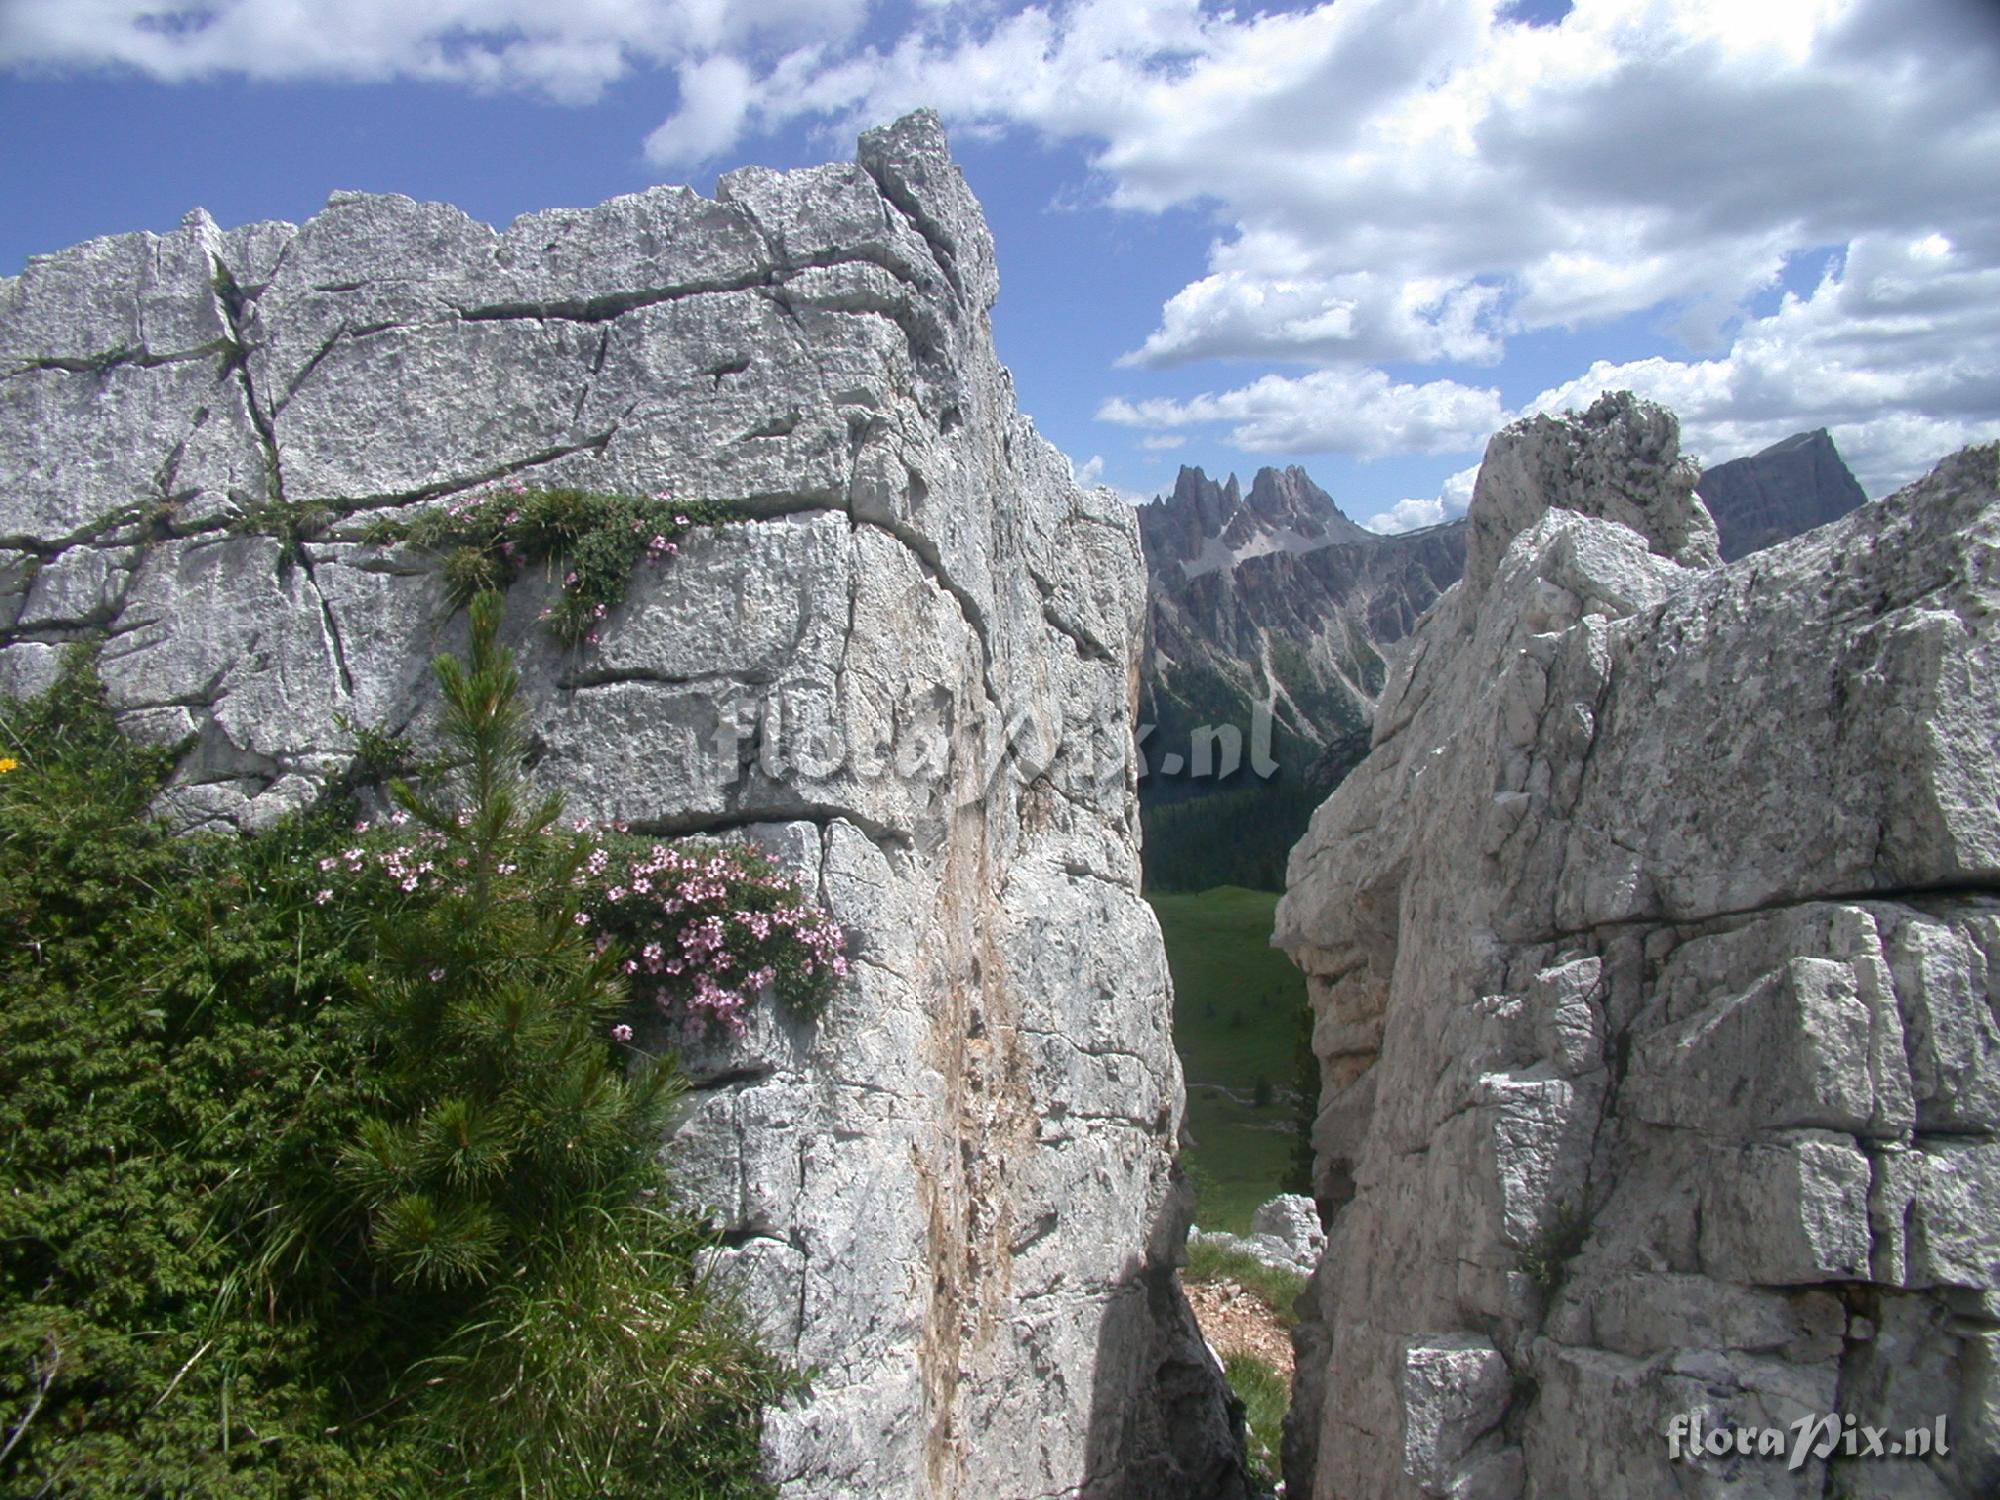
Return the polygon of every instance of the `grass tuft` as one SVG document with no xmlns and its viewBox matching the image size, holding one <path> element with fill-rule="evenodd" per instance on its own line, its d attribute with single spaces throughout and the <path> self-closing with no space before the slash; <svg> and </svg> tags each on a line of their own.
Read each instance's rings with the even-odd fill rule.
<svg viewBox="0 0 2000 1500">
<path fill-rule="evenodd" d="M 1297 1320 L 1293 1310 L 1296 1300 L 1305 1290 L 1307 1278 L 1298 1272 L 1268 1266 L 1246 1252 L 1208 1242 L 1191 1242 L 1187 1248 L 1188 1262 L 1182 1273 L 1184 1282 L 1203 1283 L 1231 1281 L 1264 1302 L 1286 1328 L 1294 1326 Z"/>
<path fill-rule="evenodd" d="M 1225 1374 L 1233 1393 L 1245 1408 L 1246 1450 L 1252 1481 L 1269 1491 L 1279 1474 L 1283 1422 L 1290 1403 L 1290 1386 L 1284 1375 L 1267 1363 L 1248 1354 L 1233 1355 L 1225 1362 Z"/>
<path fill-rule="evenodd" d="M 697 527 L 718 525 L 741 514 L 738 507 L 707 501 L 676 501 L 665 491 L 650 495 L 605 493 L 569 487 L 529 488 L 516 482 L 508 487 L 475 493 L 409 517 L 384 517 L 369 524 L 362 539 L 378 546 L 406 542 L 440 557 L 445 585 L 454 603 L 464 605 L 480 593 L 507 587 L 532 565 L 561 580 L 558 597 L 545 617 L 551 631 L 568 645 L 593 643 L 603 620 L 622 602 L 634 570 L 643 562 L 662 566 L 677 555 L 681 540 Z"/>
<path fill-rule="evenodd" d="M 1521 1253 L 1520 1267 L 1546 1301 L 1554 1296 L 1566 1279 L 1569 1264 L 1582 1249 L 1589 1235 L 1590 1225 L 1579 1204 L 1572 1201 L 1559 1205 L 1529 1247 Z"/>
</svg>

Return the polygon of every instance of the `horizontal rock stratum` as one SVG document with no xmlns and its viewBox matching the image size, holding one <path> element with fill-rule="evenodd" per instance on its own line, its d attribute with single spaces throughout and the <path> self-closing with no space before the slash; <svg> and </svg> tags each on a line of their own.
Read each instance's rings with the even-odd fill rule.
<svg viewBox="0 0 2000 1500">
<path fill-rule="evenodd" d="M 1160 933 L 1139 892 L 1131 723 L 1144 584 L 1133 517 L 1110 492 L 1080 492 L 1065 461 L 1018 412 L 987 321 L 997 289 L 993 242 L 932 115 L 864 135 L 854 164 L 726 175 L 714 200 L 668 188 L 489 228 L 446 206 L 340 193 L 310 222 L 222 230 L 198 212 L 170 235 L 127 234 L 38 258 L 0 290 L 0 683 L 24 692 L 49 679 L 62 641 L 103 636 L 102 671 L 123 725 L 161 742 L 193 737 L 166 804 L 183 824 L 257 825 L 308 801 L 353 754 L 348 724 L 423 730 L 435 700 L 428 662 L 465 642 L 432 558 L 358 540 L 360 522 L 510 481 L 746 501 L 756 516 L 692 538 L 672 566 L 640 576 L 594 646 L 563 650 L 535 623 L 554 582 L 517 583 L 507 612 L 545 779 L 579 815 L 665 832 L 752 832 L 803 875 L 849 934 L 855 970 L 817 1025 L 760 1020 L 737 1043 L 707 1048 L 670 1157 L 726 1236 L 721 1258 L 769 1336 L 814 1373 L 809 1391 L 769 1419 L 765 1464 L 787 1497 L 1235 1496 L 1243 1490 L 1223 1392 L 1172 1277 L 1187 1217 L 1173 1156 L 1183 1106 Z"/>
<path fill-rule="evenodd" d="M 1965 450 L 1901 493 L 1725 568 L 1670 413 L 1620 394 L 1575 417 L 1517 423 L 1490 443 L 1474 495 L 1467 574 L 1420 625 L 1383 695 L 1370 756 L 1320 809 L 1293 855 L 1276 937 L 1309 974 L 1324 1092 L 1314 1135 L 1318 1198 L 1332 1228 L 1298 1337 L 1299 1377 L 1285 1460 L 1294 1496 L 1647 1500 L 1656 1496 L 1985 1498 L 2000 1492 L 2000 493 L 2000 444 Z M 1948 1457 L 1790 1456 L 1799 1423 L 1850 1415 L 1896 1442 L 1943 1419 Z M 1671 1434 L 1782 1428 L 1786 1454 L 1672 1457 Z"/>
</svg>

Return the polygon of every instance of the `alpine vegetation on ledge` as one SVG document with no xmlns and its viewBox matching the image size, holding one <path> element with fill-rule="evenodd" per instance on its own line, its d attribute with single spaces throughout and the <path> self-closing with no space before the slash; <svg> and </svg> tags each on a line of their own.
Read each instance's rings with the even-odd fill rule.
<svg viewBox="0 0 2000 1500">
<path fill-rule="evenodd" d="M 786 174 L 751 167 L 723 176 L 713 201 L 677 188 L 528 216 L 497 232 L 444 205 L 341 193 L 308 222 L 222 230 L 198 212 L 169 236 L 121 235 L 35 259 L 0 296 L 0 686 L 46 682 L 65 640 L 101 633 L 107 700 L 125 730 L 156 744 L 187 742 L 160 805 L 182 825 L 263 825 L 309 803 L 354 757 L 350 723 L 394 734 L 432 721 L 431 657 L 467 639 L 459 599 L 485 555 L 444 562 L 365 532 L 506 489 L 646 497 L 671 476 L 673 517 L 728 502 L 729 524 L 626 534 L 678 547 L 671 567 L 630 569 L 622 599 L 591 598 L 585 650 L 551 636 L 565 584 L 529 567 L 509 587 L 498 638 L 516 652 L 533 774 L 592 824 L 626 823 L 634 834 L 749 837 L 846 936 L 849 970 L 818 1017 L 761 1005 L 685 1041 L 692 1087 L 669 1126 L 680 1183 L 723 1240 L 716 1264 L 774 1348 L 814 1378 L 763 1423 L 762 1467 L 786 1497 L 1235 1496 L 1244 1485 L 1226 1394 L 1173 1281 L 1188 1211 L 1173 1159 L 1183 1105 L 1160 932 L 1139 894 L 1131 709 L 1145 587 L 1134 517 L 1113 493 L 1078 491 L 1066 463 L 1019 413 L 990 336 L 998 280 L 991 237 L 931 115 L 865 134 L 855 161 Z M 634 1046 L 665 1045 L 637 1016 Z"/>
<path fill-rule="evenodd" d="M 679 555 L 679 540 L 697 523 L 719 524 L 736 513 L 728 504 L 677 502 L 664 489 L 649 496 L 596 494 L 574 489 L 531 489 L 516 478 L 500 489 L 478 491 L 407 518 L 401 513 L 378 517 L 363 530 L 362 539 L 377 544 L 409 541 L 440 559 L 447 587 L 456 601 L 465 603 L 474 593 L 511 586 L 529 565 L 541 564 L 546 571 L 564 570 L 555 604 L 542 613 L 556 637 L 571 645 L 599 643 L 599 624 L 624 600 L 633 571 L 641 561 L 657 567 Z"/>
<path fill-rule="evenodd" d="M 418 793 L 399 786 L 401 843 L 372 862 L 354 840 L 343 797 L 256 835 L 171 836 L 144 808 L 174 758 L 118 734 L 82 646 L 51 690 L 27 702 L 0 701 L 0 831 L 0 1130 L 7 1178 L 0 1196 L 0 1371 L 0 1489 L 56 1496 L 629 1496 L 766 1496 L 755 1470 L 760 1408 L 795 1383 L 755 1346 L 700 1269 L 707 1235 L 667 1198 L 657 1142 L 678 1075 L 629 1048 L 635 983 L 583 920 L 588 849 L 555 824 L 560 800 L 527 798 L 513 686 L 488 599 L 475 608 L 472 667 L 443 661 L 448 741 L 465 768 Z"/>
<path fill-rule="evenodd" d="M 1314 1184 L 1330 1236 L 1297 1336 L 1298 1383 L 1285 1446 L 1290 1492 L 1301 1497 L 1754 1495 L 1984 1497 L 2000 1488 L 2000 761 L 2000 446 L 1966 449 L 1899 494 L 1725 568 L 1668 411 L 1615 394 L 1578 417 L 1524 421 L 1491 440 L 1472 500 L 1467 574 L 1421 624 L 1383 694 L 1370 756 L 1325 804 L 1293 855 L 1276 937 L 1308 973 L 1322 1079 Z M 1944 1433 L 1918 1457 L 1875 1456 L 1847 1433 Z M 1761 1433 L 1827 1431 L 1843 1439 L 1773 1456 Z"/>
</svg>

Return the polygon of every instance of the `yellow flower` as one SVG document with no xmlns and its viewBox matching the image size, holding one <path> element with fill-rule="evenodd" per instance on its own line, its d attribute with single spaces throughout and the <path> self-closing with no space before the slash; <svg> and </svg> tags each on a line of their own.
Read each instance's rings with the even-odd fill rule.
<svg viewBox="0 0 2000 1500">
<path fill-rule="evenodd" d="M 19 762 L 13 757 L 0 757 L 0 775 L 18 769 Z"/>
</svg>

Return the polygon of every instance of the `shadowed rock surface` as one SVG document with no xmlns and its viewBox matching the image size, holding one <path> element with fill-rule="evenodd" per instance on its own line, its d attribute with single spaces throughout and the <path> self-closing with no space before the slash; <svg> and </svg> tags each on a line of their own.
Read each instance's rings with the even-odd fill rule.
<svg viewBox="0 0 2000 1500">
<path fill-rule="evenodd" d="M 561 650 L 535 622 L 552 583 L 526 578 L 508 603 L 543 780 L 567 793 L 571 813 L 654 831 L 750 832 L 808 881 L 850 935 L 855 971 L 816 1026 L 762 1014 L 741 1039 L 693 1049 L 694 1090 L 670 1148 L 688 1192 L 715 1212 L 725 1271 L 778 1347 L 815 1371 L 810 1391 L 770 1418 L 764 1460 L 786 1497 L 1239 1495 L 1243 1484 L 1223 1391 L 1172 1276 L 1187 1218 L 1173 1151 L 1183 1106 L 1160 933 L 1139 895 L 1130 721 L 1145 596 L 1136 523 L 1115 496 L 1076 490 L 1066 463 L 1018 412 L 988 328 L 997 285 L 992 239 L 931 115 L 864 135 L 856 162 L 785 174 L 752 168 L 726 175 L 713 202 L 678 187 L 524 217 L 499 233 L 444 205 L 339 193 L 310 222 L 223 230 L 197 211 L 172 235 L 124 234 L 35 259 L 0 295 L 0 688 L 27 693 L 50 679 L 63 641 L 105 635 L 102 670 L 123 726 L 158 742 L 193 738 L 164 805 L 183 825 L 256 826 L 309 801 L 353 749 L 340 723 L 421 730 L 436 701 L 428 662 L 465 641 L 431 558 L 358 541 L 361 521 L 508 480 L 751 501 L 760 517 L 690 539 L 676 565 L 639 577 L 595 648 Z"/>
<path fill-rule="evenodd" d="M 1697 489 L 1718 527 L 1722 557 L 1729 562 L 1836 520 L 1867 501 L 1865 494 L 1840 457 L 1824 428 L 1791 436 L 1755 454 L 1717 464 L 1703 473 Z"/>
<path fill-rule="evenodd" d="M 1815 533 L 1723 568 L 1671 414 L 1621 394 L 1572 419 L 1535 418 L 1494 437 L 1474 493 L 1468 572 L 1417 632 L 1383 693 L 1370 756 L 1319 810 L 1293 857 L 1276 938 L 1308 973 L 1322 1081 L 1314 1186 L 1330 1235 L 1297 1337 L 1298 1386 L 1285 1450 L 1292 1495 L 1320 1497 L 1887 1496 L 1967 1500 L 2000 1492 L 2000 572 L 2000 447 L 1960 452 L 1919 483 Z M 1949 1457 L 1669 1460 L 1668 1423 L 1780 1428 L 1827 1413 L 1850 1413 L 1895 1437 L 1944 1417 Z"/>
</svg>

